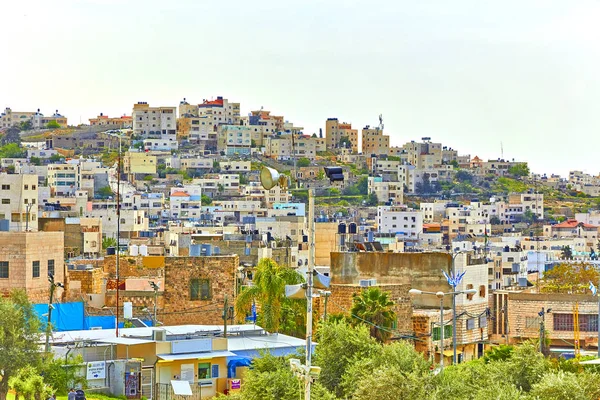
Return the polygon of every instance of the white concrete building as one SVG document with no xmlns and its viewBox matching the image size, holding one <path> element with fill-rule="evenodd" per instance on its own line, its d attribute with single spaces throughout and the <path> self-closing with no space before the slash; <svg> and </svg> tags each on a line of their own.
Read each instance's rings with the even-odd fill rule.
<svg viewBox="0 0 600 400">
<path fill-rule="evenodd" d="M 134 135 L 138 136 L 147 137 L 151 136 L 159 138 L 163 135 L 176 135 L 176 107 L 150 107 L 147 102 L 139 102 L 134 105 L 132 114 Z M 166 141 L 169 137 L 163 139 Z"/>
<path fill-rule="evenodd" d="M 9 231 L 25 231 L 26 227 L 30 231 L 38 231 L 37 217 L 38 211 L 38 179 L 37 175 L 26 174 L 22 175 L 16 174 L 0 174 L 0 220 L 9 220 Z"/>
<path fill-rule="evenodd" d="M 420 234 L 423 232 L 423 220 L 422 213 L 418 210 L 414 210 L 399 206 L 379 206 L 377 212 L 377 226 L 378 232 L 395 234 L 405 238 L 418 239 Z"/>
</svg>

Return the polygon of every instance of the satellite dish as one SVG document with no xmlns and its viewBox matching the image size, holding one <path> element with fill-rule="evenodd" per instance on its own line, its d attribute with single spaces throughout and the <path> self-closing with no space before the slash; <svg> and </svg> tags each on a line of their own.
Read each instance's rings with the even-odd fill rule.
<svg viewBox="0 0 600 400">
<path fill-rule="evenodd" d="M 280 178 L 280 174 L 275 169 L 267 167 L 263 167 L 260 174 L 260 181 L 262 185 L 265 190 L 269 190 L 276 186 Z"/>
</svg>

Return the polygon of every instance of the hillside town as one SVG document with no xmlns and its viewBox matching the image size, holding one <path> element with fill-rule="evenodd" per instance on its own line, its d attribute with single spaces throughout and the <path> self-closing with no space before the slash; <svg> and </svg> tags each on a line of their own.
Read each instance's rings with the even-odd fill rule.
<svg viewBox="0 0 600 400">
<path fill-rule="evenodd" d="M 599 354 L 598 299 L 596 295 L 600 246 L 600 177 L 573 170 L 567 177 L 531 172 L 526 160 L 484 159 L 426 137 L 393 147 L 381 114 L 360 129 L 342 117 L 326 117 L 319 132 L 306 132 L 299 122 L 292 122 L 261 107 L 242 116 L 240 103 L 219 96 L 208 99 L 185 99 L 165 107 L 138 102 L 119 116 L 100 114 L 85 124 L 74 124 L 63 114 L 5 109 L 0 115 L 0 290 L 6 295 L 22 289 L 41 323 L 41 346 L 58 357 L 77 356 L 87 371 L 85 389 L 128 398 L 165 399 L 188 391 L 203 398 L 240 392 L 256 372 L 251 363 L 267 354 L 280 357 L 315 351 L 325 345 L 328 320 L 363 322 L 376 342 L 406 343 L 436 370 L 482 358 L 496 346 L 514 346 L 537 341 L 541 354 L 570 359 Z M 295 359 L 290 363 L 308 387 L 335 389 L 316 378 L 327 365 L 308 366 Z M 375 301 L 385 312 L 372 310 Z M 192 383 L 182 389 L 178 382 Z"/>
</svg>

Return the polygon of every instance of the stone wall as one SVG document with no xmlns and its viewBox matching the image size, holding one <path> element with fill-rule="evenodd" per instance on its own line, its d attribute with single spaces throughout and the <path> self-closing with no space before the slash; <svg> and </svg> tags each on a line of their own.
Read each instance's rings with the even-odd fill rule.
<svg viewBox="0 0 600 400">
<path fill-rule="evenodd" d="M 441 271 L 444 270 L 449 271 L 451 267 L 451 256 L 446 253 L 395 253 L 373 252 L 332 252 L 331 257 L 331 271 L 332 283 L 343 284 L 356 284 L 362 279 L 376 278 L 378 284 L 398 284 L 407 285 L 413 288 L 435 292 L 440 291 L 449 292 L 451 289 Z M 440 306 L 435 296 L 414 296 L 413 301 L 416 307 L 435 308 Z M 451 300 L 449 296 L 444 303 L 448 308 L 451 304 Z"/>
<path fill-rule="evenodd" d="M 390 299 L 396 303 L 394 310 L 397 315 L 397 322 L 396 333 L 412 334 L 413 329 L 411 320 L 412 316 L 412 308 L 410 295 L 408 293 L 410 288 L 409 285 L 395 284 L 384 284 L 377 286 L 383 291 L 390 292 Z M 352 306 L 353 295 L 359 293 L 367 288 L 356 285 L 336 284 L 332 284 L 330 288 L 331 294 L 328 300 L 327 307 L 327 311 L 328 315 L 342 313 L 348 315 Z M 320 318 L 323 314 L 324 310 L 324 297 L 320 297 L 315 300 L 314 306 L 315 312 Z"/>
<path fill-rule="evenodd" d="M 548 333 L 551 340 L 555 341 L 558 346 L 567 346 L 574 341 L 574 330 L 564 331 L 554 329 L 554 319 L 557 314 L 574 314 L 574 304 L 578 303 L 580 323 L 583 315 L 598 315 L 598 300 L 590 295 L 582 295 L 547 293 L 542 294 L 534 293 L 509 293 L 508 298 L 508 329 L 511 342 L 519 342 L 531 338 L 539 338 L 541 317 L 537 314 L 542 310 L 542 306 L 545 310 L 552 309 L 545 316 L 545 329 Z M 588 343 L 597 343 L 597 330 L 591 331 L 580 330 L 580 337 L 581 345 L 584 346 Z"/>
<path fill-rule="evenodd" d="M 206 257 L 120 257 L 119 274 L 121 285 L 126 278 L 146 278 L 150 280 L 159 277 L 163 277 L 165 286 L 158 291 L 157 305 L 158 309 L 157 316 L 159 321 L 166 325 L 195 324 L 223 324 L 222 315 L 225 296 L 228 297 L 229 305 L 233 306 L 235 301 L 236 276 L 240 258 L 236 255 L 222 255 Z M 141 310 L 146 307 L 152 312 L 154 305 L 154 292 L 141 290 L 119 290 L 119 303 L 120 307 L 125 302 L 133 302 L 134 317 L 148 319 L 148 313 Z M 104 270 L 109 280 L 106 295 L 106 306 L 111 307 L 116 307 L 116 256 L 105 257 Z M 190 285 L 192 279 L 209 279 L 210 285 L 210 298 L 205 300 L 191 300 Z"/>
</svg>

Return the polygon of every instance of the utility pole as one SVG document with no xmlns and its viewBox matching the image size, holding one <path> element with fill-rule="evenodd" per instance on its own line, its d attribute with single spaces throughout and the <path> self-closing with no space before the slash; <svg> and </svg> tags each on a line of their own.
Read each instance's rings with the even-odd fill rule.
<svg viewBox="0 0 600 400">
<path fill-rule="evenodd" d="M 324 291 L 323 294 L 325 299 L 324 300 L 324 311 L 323 320 L 326 321 L 327 319 L 327 309 L 328 299 L 331 294 L 332 293 L 328 291 Z"/>
<path fill-rule="evenodd" d="M 116 337 L 119 337 L 119 326 L 118 328 L 119 320 L 119 288 L 120 284 L 119 280 L 120 246 L 120 203 L 120 190 L 121 168 L 121 138 L 119 135 L 119 143 L 117 171 L 117 182 L 116 205 L 117 209 L 116 213 L 117 217 L 117 231 L 116 266 L 116 279 L 117 283 L 116 294 Z"/>
<path fill-rule="evenodd" d="M 544 309 L 542 306 L 542 310 L 540 313 L 541 318 L 540 323 L 539 342 L 540 340 L 540 352 L 543 353 L 544 351 Z"/>
<path fill-rule="evenodd" d="M 65 288 L 61 282 L 55 283 L 53 274 L 49 273 L 48 276 L 48 280 L 50 284 L 49 291 L 48 315 L 48 320 L 46 328 L 45 347 L 45 353 L 49 353 L 50 349 L 49 338 L 52 331 L 51 321 L 53 305 L 52 306 L 54 292 L 56 287 L 61 287 Z"/>
<path fill-rule="evenodd" d="M 227 329 L 228 309 L 228 299 L 227 295 L 225 295 L 224 302 L 223 314 L 222 316 L 224 323 L 224 336 L 226 339 L 227 335 Z"/>
<path fill-rule="evenodd" d="M 310 188 L 308 191 L 309 201 L 309 236 L 309 259 L 307 275 L 307 286 L 306 290 L 307 304 L 306 335 L 306 364 L 307 371 L 310 371 L 312 358 L 312 334 L 313 300 L 312 296 L 313 282 L 313 276 L 315 257 L 315 236 L 314 213 L 314 189 Z M 311 396 L 311 379 L 306 375 L 305 384 L 305 400 L 310 400 Z"/>
<path fill-rule="evenodd" d="M 441 296 L 437 296 L 440 298 L 440 373 L 443 372 L 444 366 L 444 324 L 443 320 L 444 320 L 443 298 L 443 293 Z"/>
</svg>

